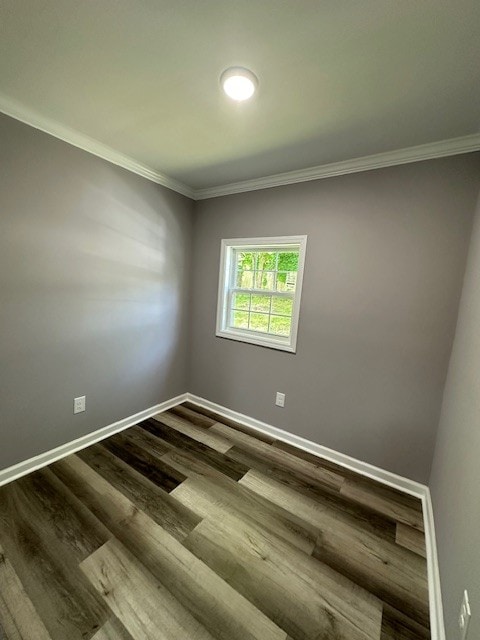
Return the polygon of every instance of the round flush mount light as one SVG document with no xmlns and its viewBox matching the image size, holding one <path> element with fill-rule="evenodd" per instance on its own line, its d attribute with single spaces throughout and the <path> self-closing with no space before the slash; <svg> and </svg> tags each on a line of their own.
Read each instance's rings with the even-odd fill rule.
<svg viewBox="0 0 480 640">
<path fill-rule="evenodd" d="M 254 73 L 247 69 L 239 67 L 233 67 L 224 71 L 221 76 L 220 81 L 224 91 L 231 99 L 238 101 L 243 101 L 252 97 L 258 85 L 258 80 Z"/>
</svg>

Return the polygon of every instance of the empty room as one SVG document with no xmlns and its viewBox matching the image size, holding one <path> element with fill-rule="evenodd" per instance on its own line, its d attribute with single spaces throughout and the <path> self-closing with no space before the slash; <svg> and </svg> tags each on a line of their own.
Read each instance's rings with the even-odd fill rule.
<svg viewBox="0 0 480 640">
<path fill-rule="evenodd" d="M 480 87 L 480 3 L 476 0 L 0 0 L 0 640 L 480 640 Z"/>
</svg>

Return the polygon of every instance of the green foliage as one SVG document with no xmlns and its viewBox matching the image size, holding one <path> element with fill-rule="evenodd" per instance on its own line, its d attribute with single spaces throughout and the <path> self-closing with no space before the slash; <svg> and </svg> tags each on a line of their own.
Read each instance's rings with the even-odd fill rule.
<svg viewBox="0 0 480 640">
<path fill-rule="evenodd" d="M 270 332 L 279 335 L 287 336 L 290 334 L 291 324 L 291 318 L 284 317 L 280 316 L 272 316 L 270 322 Z"/>
<path fill-rule="evenodd" d="M 277 289 L 280 291 L 294 291 L 295 274 L 298 270 L 298 259 L 299 255 L 298 251 L 286 252 L 272 252 L 249 251 L 243 252 L 239 251 L 237 254 L 237 273 L 236 282 L 237 286 L 243 288 L 270 289 L 274 289 L 274 280 L 272 272 L 277 271 Z"/>
<path fill-rule="evenodd" d="M 292 252 L 263 252 L 254 251 L 244 252 L 238 251 L 237 254 L 237 270 L 246 271 L 256 270 L 261 271 L 269 271 L 273 270 L 284 271 L 298 271 L 298 251 Z M 277 254 L 278 256 L 278 266 L 277 263 Z"/>
<path fill-rule="evenodd" d="M 279 253 L 278 264 L 278 271 L 298 271 L 298 261 L 299 255 L 298 250 L 297 252 Z"/>
<path fill-rule="evenodd" d="M 290 335 L 291 325 L 291 318 L 283 316 L 270 316 L 265 313 L 259 313 L 234 310 L 232 318 L 233 327 L 240 329 L 250 329 L 250 330 L 264 333 L 268 332 L 275 335 L 286 336 Z"/>
<path fill-rule="evenodd" d="M 243 289 L 265 290 L 265 292 L 235 293 L 232 302 L 232 323 L 234 327 L 282 336 L 289 336 L 291 329 L 291 319 L 293 304 L 292 298 L 271 295 L 268 291 L 291 292 L 295 290 L 296 275 L 298 270 L 298 251 L 285 252 L 275 251 L 237 251 L 236 256 L 236 286 Z"/>
<path fill-rule="evenodd" d="M 283 298 L 273 297 L 271 311 L 274 314 L 289 316 L 292 314 L 293 302 L 290 298 Z"/>
<path fill-rule="evenodd" d="M 233 301 L 233 308 L 240 310 L 248 310 L 250 307 L 250 294 L 242 294 L 236 293 L 238 294 L 234 294 Z"/>
<path fill-rule="evenodd" d="M 237 271 L 250 271 L 254 269 L 254 254 L 251 252 L 237 252 Z"/>
<path fill-rule="evenodd" d="M 251 308 L 253 311 L 270 312 L 270 306 L 271 296 L 252 295 L 251 302 Z"/>
</svg>

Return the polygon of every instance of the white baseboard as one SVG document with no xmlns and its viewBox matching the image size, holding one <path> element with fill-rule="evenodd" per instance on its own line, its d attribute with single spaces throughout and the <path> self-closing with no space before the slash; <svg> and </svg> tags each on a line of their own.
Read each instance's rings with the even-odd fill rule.
<svg viewBox="0 0 480 640">
<path fill-rule="evenodd" d="M 30 473 L 89 446 L 112 435 L 130 427 L 162 411 L 165 411 L 187 400 L 188 394 L 185 393 L 156 405 L 138 413 L 104 427 L 88 434 L 24 461 L 0 471 L 0 486 L 10 482 Z"/>
<path fill-rule="evenodd" d="M 425 494 L 427 486 L 372 465 L 326 447 L 299 436 L 227 408 L 192 394 L 187 393 L 188 401 L 226 417 L 258 431 L 325 459 L 329 460 L 346 468 L 421 499 Z"/>
<path fill-rule="evenodd" d="M 432 640 L 446 640 L 440 578 L 434 519 L 433 508 L 430 491 L 427 486 L 425 494 L 422 498 L 425 534 L 427 563 L 429 595 L 431 636 Z"/>
<path fill-rule="evenodd" d="M 263 422 L 207 400 L 188 392 L 187 400 L 195 404 L 260 432 L 297 447 L 369 478 L 416 497 L 422 501 L 424 520 L 428 576 L 431 640 L 445 640 L 445 636 L 438 561 L 432 503 L 428 486 L 422 484 L 359 460 Z"/>
<path fill-rule="evenodd" d="M 189 393 L 185 393 L 121 420 L 67 443 L 0 471 L 0 486 L 19 478 L 134 425 L 160 412 L 165 411 L 187 400 L 199 406 L 236 421 L 250 428 L 278 439 L 372 479 L 414 496 L 422 500 L 424 518 L 430 607 L 431 640 L 445 640 L 443 614 L 433 512 L 430 492 L 427 486 L 351 457 L 296 435 Z"/>
</svg>

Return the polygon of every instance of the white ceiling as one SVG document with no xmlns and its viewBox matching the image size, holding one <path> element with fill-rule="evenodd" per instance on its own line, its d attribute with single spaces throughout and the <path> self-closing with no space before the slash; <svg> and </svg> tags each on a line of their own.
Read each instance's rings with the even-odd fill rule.
<svg viewBox="0 0 480 640">
<path fill-rule="evenodd" d="M 19 109 L 85 135 L 196 190 L 467 135 L 480 132 L 480 1 L 474 0 L 0 0 L 0 104 L 17 104 Z M 249 103 L 235 104 L 222 94 L 218 80 L 223 69 L 236 65 L 246 66 L 255 72 L 260 82 L 258 94 Z"/>
</svg>

